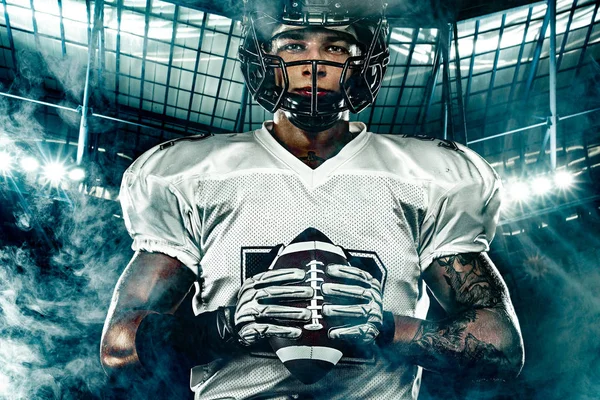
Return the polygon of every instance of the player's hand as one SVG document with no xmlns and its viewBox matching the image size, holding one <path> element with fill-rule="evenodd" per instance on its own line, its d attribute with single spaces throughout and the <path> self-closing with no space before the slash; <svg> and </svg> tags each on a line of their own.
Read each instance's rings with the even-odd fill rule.
<svg viewBox="0 0 600 400">
<path fill-rule="evenodd" d="M 256 275 L 244 281 L 238 295 L 238 299 L 234 319 L 235 326 L 242 344 L 251 345 L 266 337 L 298 338 L 301 334 L 302 329 L 283 325 L 278 325 L 276 321 L 288 322 L 292 321 L 303 322 L 309 321 L 312 312 L 307 309 L 295 307 L 285 304 L 290 302 L 310 300 L 314 292 L 311 287 L 294 285 L 304 280 L 306 272 L 302 269 L 291 268 L 287 269 L 270 270 Z"/>
<path fill-rule="evenodd" d="M 326 267 L 326 274 L 334 279 L 343 281 L 347 283 L 324 283 L 321 287 L 321 291 L 327 302 L 323 305 L 322 314 L 327 317 L 354 319 L 357 323 L 331 328 L 328 333 L 330 338 L 343 340 L 361 345 L 370 345 L 379 334 L 382 326 L 383 318 L 383 309 L 381 287 L 381 283 L 367 272 L 358 268 L 346 265 L 331 264 Z"/>
</svg>

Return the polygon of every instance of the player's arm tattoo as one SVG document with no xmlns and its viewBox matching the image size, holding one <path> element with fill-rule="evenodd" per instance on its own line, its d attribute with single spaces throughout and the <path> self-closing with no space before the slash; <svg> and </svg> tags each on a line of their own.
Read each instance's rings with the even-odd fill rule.
<svg viewBox="0 0 600 400">
<path fill-rule="evenodd" d="M 503 286 L 497 274 L 492 273 L 490 263 L 481 254 L 475 253 L 468 253 L 440 258 L 435 261 L 433 267 L 442 268 L 444 269 L 443 277 L 452 293 L 456 302 L 466 308 L 485 307 L 494 307 L 500 304 L 504 299 Z"/>
<path fill-rule="evenodd" d="M 443 257 L 435 261 L 430 267 L 434 269 L 425 274 L 425 279 L 436 297 L 451 316 L 443 321 L 422 321 L 406 349 L 419 365 L 431 370 L 469 375 L 474 379 L 500 379 L 519 374 L 523 360 L 522 341 L 517 321 L 505 283 L 487 255 L 476 253 Z"/>
</svg>

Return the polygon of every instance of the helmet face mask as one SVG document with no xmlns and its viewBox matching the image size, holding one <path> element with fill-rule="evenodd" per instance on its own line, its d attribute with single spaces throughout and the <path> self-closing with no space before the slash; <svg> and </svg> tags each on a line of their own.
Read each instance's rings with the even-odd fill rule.
<svg viewBox="0 0 600 400">
<path fill-rule="evenodd" d="M 281 109 L 292 123 L 305 131 L 316 132 L 328 129 L 344 118 L 346 111 L 358 113 L 373 103 L 379 91 L 389 59 L 389 52 L 386 45 L 387 27 L 382 5 L 379 14 L 367 16 L 352 16 L 347 8 L 352 0 L 332 2 L 328 0 L 300 0 L 285 4 L 282 11 L 277 12 L 273 7 L 281 4 L 277 2 L 257 3 L 261 0 L 247 0 L 244 22 L 244 39 L 239 51 L 243 74 L 250 92 L 258 103 L 270 113 Z M 351 32 L 361 49 L 358 55 L 350 54 L 345 62 L 317 59 L 286 61 L 271 51 L 273 33 L 281 30 L 283 24 L 285 30 L 311 29 L 316 30 L 330 30 Z M 289 68 L 305 68 L 311 71 L 312 88 L 310 96 L 302 96 L 290 91 Z M 319 67 L 340 70 L 339 91 L 330 93 L 325 96 L 318 96 L 318 71 Z"/>
</svg>

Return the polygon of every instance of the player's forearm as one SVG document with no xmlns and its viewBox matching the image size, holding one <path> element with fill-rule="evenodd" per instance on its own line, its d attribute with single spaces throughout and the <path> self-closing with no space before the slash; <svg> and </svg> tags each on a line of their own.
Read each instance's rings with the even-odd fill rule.
<svg viewBox="0 0 600 400">
<path fill-rule="evenodd" d="M 429 321 L 401 316 L 394 316 L 396 326 L 393 346 L 399 355 L 406 357 L 426 369 L 438 372 L 466 375 L 473 379 L 504 379 L 516 376 L 523 365 L 523 352 L 521 336 L 509 314 L 502 308 L 470 309 L 444 321 Z"/>
<path fill-rule="evenodd" d="M 141 365 L 138 354 L 135 347 L 135 339 L 137 327 L 147 312 L 120 313 L 111 309 L 102 334 L 100 353 L 100 360 L 103 367 L 110 380 L 112 388 L 130 390 L 131 388 L 141 386 L 147 375 L 147 373 Z"/>
<path fill-rule="evenodd" d="M 150 381 L 153 388 L 162 392 L 179 391 L 187 395 L 190 369 L 197 365 L 206 363 L 218 357 L 231 356 L 236 349 L 235 343 L 230 343 L 222 336 L 227 332 L 217 317 L 225 312 L 207 312 L 192 318 L 152 312 L 129 311 L 113 315 L 104 333 L 101 348 L 101 362 L 110 379 L 112 387 L 118 390 L 147 390 Z"/>
</svg>

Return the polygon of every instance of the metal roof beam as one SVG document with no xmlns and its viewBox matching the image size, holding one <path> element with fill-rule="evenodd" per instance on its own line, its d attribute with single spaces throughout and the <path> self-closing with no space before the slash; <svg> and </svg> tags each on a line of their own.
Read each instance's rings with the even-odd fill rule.
<svg viewBox="0 0 600 400">
<path fill-rule="evenodd" d="M 187 127 L 190 123 L 191 112 L 193 103 L 193 99 L 196 94 L 195 88 L 198 74 L 199 63 L 201 59 L 202 49 L 203 42 L 205 34 L 205 28 L 207 23 L 208 17 L 208 13 L 204 12 L 203 16 L 202 25 L 200 29 L 200 36 L 198 45 L 198 49 L 195 61 L 194 69 L 192 79 L 191 90 L 191 94 L 188 106 L 186 131 L 187 131 Z M 165 116 L 166 114 L 166 100 L 165 102 Z M 167 85 L 167 90 L 168 92 L 169 87 Z M 168 81 L 166 85 L 170 84 Z"/>
<path fill-rule="evenodd" d="M 468 140 L 466 115 L 464 105 L 463 96 L 462 77 L 459 48 L 458 37 L 458 27 L 456 22 L 452 24 L 453 32 L 453 36 L 455 51 L 455 74 L 457 90 L 457 96 L 459 111 L 459 115 L 461 119 L 461 126 L 464 127 L 460 138 L 456 138 L 456 140 L 462 143 L 466 144 Z"/>
<path fill-rule="evenodd" d="M 88 55 L 82 105 L 76 159 L 77 165 L 81 165 L 86 157 L 88 150 L 89 131 L 88 127 L 89 105 L 91 91 L 90 82 L 93 59 L 95 52 L 95 42 L 94 38 L 97 28 L 97 14 L 103 9 L 103 0 L 97 0 L 94 12 L 94 16 L 91 15 L 91 0 L 86 0 L 87 17 L 88 27 Z"/>
<path fill-rule="evenodd" d="M 442 110 L 443 132 L 443 140 L 454 140 L 454 126 L 452 102 L 452 93 L 450 84 L 449 61 L 451 52 L 450 47 L 452 31 L 449 24 L 441 27 L 440 31 L 441 33 L 441 42 L 443 62 L 443 78 L 442 89 L 443 105 Z"/>
<path fill-rule="evenodd" d="M 565 49 L 566 45 L 569 35 L 575 11 L 576 11 L 578 0 L 574 0 L 570 11 L 568 20 L 565 32 L 563 36 L 560 52 L 559 51 L 556 67 L 557 67 L 557 71 L 560 70 L 560 67 Z M 591 24 L 593 26 L 593 19 Z"/>
<path fill-rule="evenodd" d="M 502 40 L 505 28 L 506 18 L 506 14 L 503 14 L 502 17 L 501 24 L 499 32 L 498 41 L 492 68 L 490 82 L 487 93 L 484 115 L 483 125 L 485 130 L 485 128 L 488 118 L 488 114 L 493 94 L 498 64 L 500 57 L 500 52 Z"/>
<path fill-rule="evenodd" d="M 526 39 L 530 26 L 533 13 L 533 8 L 530 8 L 529 11 L 524 31 L 523 36 L 523 40 L 520 46 L 519 53 L 516 66 L 515 67 L 515 71 L 511 85 L 511 88 L 509 93 L 508 102 L 512 104 L 516 90 L 516 86 L 518 82 L 520 69 L 522 65 L 522 60 L 525 47 L 526 43 Z"/>
<path fill-rule="evenodd" d="M 169 66 L 167 70 L 166 83 L 164 100 L 163 105 L 163 117 L 166 116 L 167 104 L 168 104 L 170 79 L 171 79 L 172 65 L 174 53 L 174 48 L 177 35 L 177 29 L 179 14 L 179 7 L 177 4 L 175 7 L 173 21 L 173 29 L 171 37 L 169 58 L 168 63 Z M 165 125 L 164 118 L 160 127 L 164 129 Z M 193 96 L 193 85 L 192 90 L 190 94 L 190 100 Z M 163 140 L 164 136 L 161 131 L 161 140 Z M 197 73 L 195 71 L 194 75 Z M 201 37 L 199 40 L 201 41 Z M 198 52 L 200 51 L 198 48 Z M 189 119 L 189 113 L 188 116 Z"/>
<path fill-rule="evenodd" d="M 3 7 L 8 39 L 11 51 L 11 55 L 13 63 L 14 71 L 15 76 L 18 70 L 17 65 L 16 53 L 15 49 L 10 20 L 7 9 L 7 5 L 6 0 L 2 0 Z"/>
<path fill-rule="evenodd" d="M 57 0 L 58 4 L 59 12 L 60 28 L 61 42 L 62 54 L 64 58 L 66 55 L 66 46 L 65 33 L 64 24 L 63 9 L 62 0 Z"/>
<path fill-rule="evenodd" d="M 232 20 L 230 27 L 228 35 L 228 39 L 225 48 L 223 58 L 223 64 L 220 71 L 218 85 L 217 84 L 215 103 L 213 109 L 210 124 L 212 126 L 214 122 L 217 106 L 219 102 L 219 96 L 221 89 L 224 75 L 225 67 L 227 63 L 227 56 L 231 43 L 232 35 L 235 24 Z M 222 99 L 220 100 L 226 101 L 226 99 Z"/>
<path fill-rule="evenodd" d="M 98 86 L 102 91 L 105 86 L 104 76 L 105 64 L 105 56 L 106 52 L 105 45 L 104 14 L 104 0 L 96 0 L 96 4 L 95 7 L 100 9 L 96 11 L 95 29 L 96 27 L 95 33 L 97 36 L 97 44 L 98 48 L 97 57 L 97 72 Z"/>
<path fill-rule="evenodd" d="M 36 17 L 34 5 L 33 0 L 30 0 L 30 6 L 31 12 L 32 24 L 34 39 L 39 50 L 40 46 L 41 47 L 39 39 L 38 32 Z"/>
<path fill-rule="evenodd" d="M 532 85 L 537 73 L 537 69 L 539 62 L 547 29 L 550 22 L 551 14 L 550 7 L 548 7 L 542 26 L 540 30 L 540 34 L 538 39 L 532 60 L 530 68 L 530 72 L 526 83 L 524 97 L 525 101 L 528 101 Z"/>
<path fill-rule="evenodd" d="M 549 80 L 550 102 L 550 114 L 547 127 L 538 156 L 536 164 L 541 165 L 543 161 L 548 143 L 550 143 L 551 155 L 550 153 L 551 163 L 551 169 L 556 169 L 556 144 L 557 126 L 559 120 L 556 115 L 557 111 L 556 99 L 557 83 L 557 71 L 559 70 L 570 28 L 578 0 L 574 0 L 569 17 L 562 43 L 560 52 L 557 61 L 556 46 L 556 11 L 554 10 L 550 20 L 551 36 L 549 62 Z M 549 0 L 549 7 L 556 7 L 555 0 Z"/>
<path fill-rule="evenodd" d="M 531 24 L 531 20 L 533 15 L 533 6 L 529 10 L 523 35 L 523 39 L 519 49 L 519 53 L 516 66 L 515 67 L 515 71 L 511 85 L 508 100 L 508 104 L 513 105 L 513 100 L 515 96 L 517 84 L 519 80 L 521 65 L 522 67 L 522 62 L 524 50 L 527 42 L 526 41 L 527 36 Z M 518 135 L 518 140 L 521 146 L 519 160 L 522 167 L 524 164 L 524 152 L 522 148 L 522 135 Z M 510 117 L 507 119 L 506 129 L 511 128 L 510 123 L 513 119 L 515 108 L 511 107 Z M 508 147 L 509 143 L 508 142 L 509 138 L 506 136 L 503 145 L 504 148 Z"/>
<path fill-rule="evenodd" d="M 592 15 L 591 22 L 588 28 L 582 49 L 580 55 L 577 66 L 576 71 L 576 76 L 580 76 L 581 67 L 583 66 L 588 46 L 591 36 L 593 30 L 595 25 L 594 22 L 596 18 L 600 5 L 597 1 Z"/>
<path fill-rule="evenodd" d="M 150 22 L 150 13 L 152 6 L 152 0 L 146 0 L 146 5 L 144 17 L 145 19 L 144 32 L 142 52 L 141 69 L 140 83 L 139 104 L 139 109 L 143 109 L 144 92 L 145 76 L 145 72 L 147 55 L 148 43 L 148 38 Z"/>
<path fill-rule="evenodd" d="M 419 29 L 417 28 L 413 30 L 412 40 L 407 58 L 406 65 L 406 69 L 403 78 L 402 83 L 394 111 L 390 124 L 389 133 L 392 134 L 393 129 L 400 105 L 401 101 L 404 91 L 404 86 L 406 83 L 411 65 L 414 52 L 418 39 Z"/>
<path fill-rule="evenodd" d="M 549 92 L 550 114 L 550 123 L 548 129 L 550 148 L 550 164 L 551 170 L 555 170 L 557 165 L 557 131 L 558 127 L 557 104 L 557 79 L 556 38 L 556 12 L 557 0 L 548 0 L 548 7 L 550 11 L 550 50 L 549 59 L 550 63 L 549 68 Z"/>
<path fill-rule="evenodd" d="M 104 0 L 95 0 L 94 27 L 92 39 L 97 48 L 94 49 L 96 57 L 94 57 L 95 68 L 97 80 L 97 86 L 100 90 L 104 90 L 105 84 L 104 80 L 105 60 L 105 47 L 104 24 Z M 93 136 L 93 142 L 90 146 L 90 150 L 93 149 L 93 156 L 95 161 L 97 161 L 98 157 L 99 132 L 92 132 Z M 93 109 L 93 104 L 92 104 L 89 110 Z"/>
<path fill-rule="evenodd" d="M 118 97 L 120 86 L 119 84 L 120 66 L 121 43 L 121 34 L 122 15 L 123 7 L 123 0 L 117 0 L 117 25 L 115 55 L 115 103 L 118 104 Z"/>
<path fill-rule="evenodd" d="M 557 109 L 557 101 L 556 97 L 557 89 L 557 72 L 558 68 L 556 42 L 556 0 L 548 0 L 548 8 L 547 15 L 550 15 L 549 26 L 550 24 L 550 42 L 549 65 L 549 114 L 544 135 L 538 156 L 536 164 L 541 164 L 545 154 L 548 143 L 550 143 L 550 166 L 552 170 L 556 170 L 556 145 L 558 124 Z M 568 32 L 572 19 L 575 8 L 577 4 L 577 0 L 575 0 L 571 10 L 569 21 L 567 25 L 567 30 L 563 39 L 563 45 L 561 51 L 564 51 L 564 45 L 567 39 Z"/>
<path fill-rule="evenodd" d="M 430 109 L 433 101 L 433 98 L 437 84 L 437 81 L 441 64 L 441 50 L 442 52 L 440 41 L 440 30 L 438 30 L 436 45 L 436 49 L 434 57 L 433 69 L 431 74 L 428 78 L 426 87 L 425 91 L 426 95 L 423 103 L 425 108 L 422 117 L 420 114 L 417 119 L 417 124 L 421 126 L 421 130 L 424 131 L 424 126 L 427 121 L 429 114 Z M 423 108 L 422 106 L 420 110 Z"/>
<path fill-rule="evenodd" d="M 475 28 L 473 38 L 473 51 L 471 57 L 469 68 L 466 91 L 465 96 L 465 111 L 468 110 L 471 91 L 473 74 L 474 65 L 476 53 L 477 40 L 478 38 L 480 22 L 478 19 L 475 24 Z"/>
</svg>

